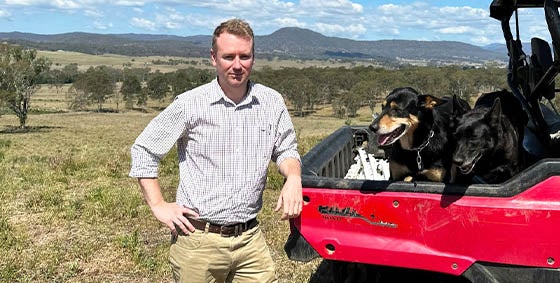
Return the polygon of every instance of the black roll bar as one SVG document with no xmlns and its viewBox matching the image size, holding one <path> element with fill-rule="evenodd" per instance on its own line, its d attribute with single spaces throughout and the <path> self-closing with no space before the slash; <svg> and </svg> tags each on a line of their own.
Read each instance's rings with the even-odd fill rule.
<svg viewBox="0 0 560 283">
<path fill-rule="evenodd" d="M 541 108 L 540 101 L 546 88 L 550 86 L 560 71 L 560 60 L 557 59 L 560 51 L 560 15 L 558 11 L 560 0 L 543 0 L 539 1 L 523 0 L 494 0 L 490 6 L 490 17 L 500 20 L 502 30 L 507 47 L 510 59 L 509 66 L 508 83 L 512 91 L 522 104 L 529 114 L 536 129 L 536 133 L 543 144 L 550 146 L 551 141 L 549 133 L 549 127 L 544 118 Z M 517 8 L 536 8 L 544 7 L 545 16 L 548 29 L 552 39 L 552 44 L 554 52 L 554 60 L 551 65 L 547 67 L 541 77 L 537 78 L 535 74 L 535 67 L 523 51 L 522 46 L 517 25 L 517 31 L 516 38 L 513 36 L 510 25 L 510 20 L 514 12 L 516 13 L 516 24 L 518 24 L 517 13 Z"/>
</svg>

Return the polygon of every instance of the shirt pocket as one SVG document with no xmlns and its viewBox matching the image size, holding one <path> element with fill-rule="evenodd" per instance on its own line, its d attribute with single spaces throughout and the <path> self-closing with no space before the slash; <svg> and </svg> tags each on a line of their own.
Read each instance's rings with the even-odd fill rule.
<svg viewBox="0 0 560 283">
<path fill-rule="evenodd" d="M 273 128 L 272 124 L 266 123 L 262 124 L 256 125 L 252 131 L 252 145 L 254 148 L 253 152 L 255 158 L 265 158 L 267 163 L 270 158 L 272 154 L 272 151 L 274 147 L 275 139 L 275 132 Z"/>
<path fill-rule="evenodd" d="M 246 164 L 240 165 L 244 168 L 245 180 L 249 187 L 255 186 L 258 184 L 262 183 L 267 174 L 268 167 L 274 146 L 274 133 L 271 125 L 264 123 L 260 123 L 254 125 L 250 131 L 249 144 L 246 151 L 247 157 Z"/>
</svg>

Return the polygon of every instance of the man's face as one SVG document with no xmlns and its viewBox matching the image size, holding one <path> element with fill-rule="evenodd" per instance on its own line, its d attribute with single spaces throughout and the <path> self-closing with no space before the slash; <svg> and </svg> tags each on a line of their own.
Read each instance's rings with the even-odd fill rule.
<svg viewBox="0 0 560 283">
<path fill-rule="evenodd" d="M 216 42 L 217 50 L 211 50 L 212 64 L 216 69 L 220 85 L 226 90 L 241 87 L 245 87 L 252 69 L 254 59 L 252 50 L 253 42 L 250 38 L 239 37 L 228 33 L 223 33 L 217 38 Z"/>
</svg>

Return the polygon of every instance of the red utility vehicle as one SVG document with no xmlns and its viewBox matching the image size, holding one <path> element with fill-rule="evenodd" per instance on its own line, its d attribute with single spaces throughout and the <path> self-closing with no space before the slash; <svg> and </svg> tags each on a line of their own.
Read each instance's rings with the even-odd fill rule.
<svg viewBox="0 0 560 283">
<path fill-rule="evenodd" d="M 524 147 L 535 162 L 519 174 L 501 184 L 475 184 L 463 186 L 432 182 L 419 182 L 413 183 L 343 178 L 354 161 L 356 147 L 364 145 L 367 140 L 369 152 L 379 152 L 375 145 L 376 136 L 365 127 L 342 127 L 303 156 L 303 194 L 305 203 L 301 216 L 291 221 L 291 234 L 285 245 L 285 251 L 292 260 L 307 261 L 320 256 L 332 266 L 333 282 L 560 282 L 560 144 L 554 134 L 560 130 L 560 117 L 553 107 L 545 106 L 544 102 L 553 98 L 556 92 L 554 80 L 560 69 L 560 60 L 553 57 L 550 45 L 544 40 L 536 38 L 531 39 L 531 56 L 523 52 L 519 35 L 514 39 L 510 27 L 510 19 L 515 13 L 516 25 L 518 8 L 544 8 L 554 50 L 560 51 L 560 20 L 557 1 L 494 0 L 490 7 L 491 16 L 501 21 L 510 59 L 508 82 L 513 93 L 520 100 L 531 119 L 525 134 Z"/>
</svg>

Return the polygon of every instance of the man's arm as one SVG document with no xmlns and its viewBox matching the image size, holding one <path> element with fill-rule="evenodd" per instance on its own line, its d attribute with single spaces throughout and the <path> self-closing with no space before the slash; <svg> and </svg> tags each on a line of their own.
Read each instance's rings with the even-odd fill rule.
<svg viewBox="0 0 560 283">
<path fill-rule="evenodd" d="M 186 234 L 189 234 L 189 231 L 193 232 L 196 230 L 184 215 L 195 217 L 195 218 L 199 216 L 196 212 L 188 208 L 181 207 L 175 203 L 169 203 L 164 200 L 159 183 L 157 178 L 138 178 L 138 181 L 143 193 L 145 200 L 155 217 L 169 228 L 174 234 L 176 233 L 175 224 Z"/>
<path fill-rule="evenodd" d="M 285 220 L 299 216 L 302 210 L 303 200 L 302 194 L 301 173 L 300 161 L 295 158 L 287 158 L 280 163 L 279 167 L 279 171 L 286 179 L 279 197 L 275 211 L 279 211 L 283 207 L 281 219 Z"/>
</svg>

